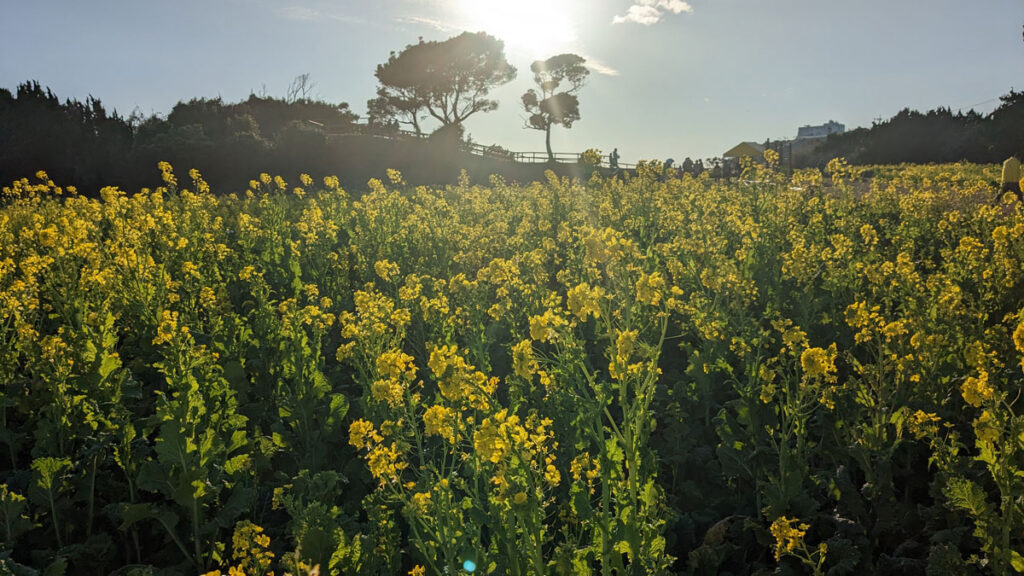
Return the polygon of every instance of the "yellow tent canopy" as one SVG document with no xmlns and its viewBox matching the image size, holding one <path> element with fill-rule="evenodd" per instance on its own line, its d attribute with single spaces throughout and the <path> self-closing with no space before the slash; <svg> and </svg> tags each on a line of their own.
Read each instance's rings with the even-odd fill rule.
<svg viewBox="0 0 1024 576">
<path fill-rule="evenodd" d="M 765 148 L 763 145 L 752 142 L 743 142 L 723 153 L 723 158 L 740 158 L 744 156 L 748 156 L 755 160 L 759 161 L 763 160 L 763 156 Z"/>
</svg>

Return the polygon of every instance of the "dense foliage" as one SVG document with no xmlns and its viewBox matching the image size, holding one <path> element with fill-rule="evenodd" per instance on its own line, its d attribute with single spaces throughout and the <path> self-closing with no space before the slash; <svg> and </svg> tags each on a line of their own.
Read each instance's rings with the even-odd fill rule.
<svg viewBox="0 0 1024 576">
<path fill-rule="evenodd" d="M 251 95 L 245 100 L 231 104 L 219 98 L 181 101 L 164 117 L 154 115 L 147 117 L 135 113 L 127 117 L 107 110 L 99 100 L 91 97 L 84 103 L 70 98 L 62 102 L 51 90 L 42 88 L 36 81 L 20 84 L 13 93 L 0 88 L 0 182 L 7 183 L 46 166 L 51 176 L 93 195 L 103 186 L 115 185 L 136 190 L 152 179 L 152 166 L 164 159 L 202 168 L 208 181 L 237 190 L 242 188 L 250 175 L 266 168 L 298 171 L 298 167 L 337 170 L 338 150 L 327 149 L 320 125 L 339 131 L 358 119 L 345 103 L 336 104 L 306 99 L 287 100 Z"/>
<path fill-rule="evenodd" d="M 962 164 L 877 170 L 868 182 L 843 162 L 786 177 L 772 170 L 750 165 L 738 182 L 665 177 L 659 165 L 641 165 L 635 178 L 511 186 L 495 178 L 489 187 L 411 188 L 395 172 L 356 199 L 329 177 L 320 184 L 303 175 L 294 186 L 264 173 L 241 195 L 214 196 L 198 172 L 178 176 L 162 163 L 163 187 L 130 195 L 109 187 L 95 200 L 58 187 L 44 173 L 4 189 L 0 227 L 0 572 L 93 574 L 285 574 L 458 574 L 470 568 L 492 574 L 947 574 L 1024 572 L 1024 419 L 1016 413 L 1023 376 L 1024 205 L 992 189 L 996 168 Z"/>
<path fill-rule="evenodd" d="M 1001 97 L 999 107 L 987 115 L 982 115 L 972 110 L 965 113 L 947 108 L 940 108 L 926 112 L 904 109 L 889 119 L 876 123 L 869 128 L 859 128 L 843 134 L 833 135 L 823 145 L 798 156 L 795 161 L 802 165 L 821 165 L 835 157 L 844 157 L 853 162 L 867 164 L 884 164 L 970 161 L 975 162 L 999 162 L 1012 155 L 1024 155 L 1024 92 L 1012 91 Z"/>
</svg>

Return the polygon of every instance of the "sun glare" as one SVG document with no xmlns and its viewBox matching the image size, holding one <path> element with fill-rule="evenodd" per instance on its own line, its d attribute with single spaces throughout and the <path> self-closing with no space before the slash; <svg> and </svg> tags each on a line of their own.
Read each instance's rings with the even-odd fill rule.
<svg viewBox="0 0 1024 576">
<path fill-rule="evenodd" d="M 455 7 L 458 17 L 466 29 L 472 31 L 484 31 L 504 41 L 508 49 L 531 58 L 544 58 L 569 49 L 576 38 L 573 19 L 574 13 L 570 2 L 554 0 L 456 0 Z"/>
</svg>

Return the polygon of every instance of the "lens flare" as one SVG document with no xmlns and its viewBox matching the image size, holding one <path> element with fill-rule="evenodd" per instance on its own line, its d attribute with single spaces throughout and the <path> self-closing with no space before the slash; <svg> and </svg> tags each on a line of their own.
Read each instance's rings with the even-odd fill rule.
<svg viewBox="0 0 1024 576">
<path fill-rule="evenodd" d="M 483 31 L 503 40 L 510 51 L 520 52 L 531 58 L 545 58 L 560 52 L 568 51 L 576 38 L 574 22 L 574 3 L 561 0 L 456 0 L 455 8 L 457 18 L 466 29 L 474 32 Z"/>
</svg>

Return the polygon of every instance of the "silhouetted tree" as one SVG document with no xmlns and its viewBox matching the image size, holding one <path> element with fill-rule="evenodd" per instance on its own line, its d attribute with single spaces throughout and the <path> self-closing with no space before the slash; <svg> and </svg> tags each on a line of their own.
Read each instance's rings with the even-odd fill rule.
<svg viewBox="0 0 1024 576">
<path fill-rule="evenodd" d="M 407 46 L 400 54 L 392 52 L 387 62 L 378 66 L 375 75 L 380 83 L 377 97 L 367 103 L 374 123 L 384 123 L 393 118 L 412 125 L 418 133 L 422 133 L 419 123 L 423 111 L 445 126 L 462 123 L 474 113 L 491 111 L 497 108 L 498 102 L 487 98 L 490 89 L 513 80 L 517 72 L 506 60 L 503 42 L 485 33 L 465 33 L 441 42 L 420 40 L 417 44 Z"/>
<path fill-rule="evenodd" d="M 987 137 L 990 144 L 990 148 L 996 158 L 1004 158 L 1014 154 L 1020 155 L 1024 153 L 1024 91 L 1012 91 L 1008 94 L 1000 97 L 1001 103 L 989 116 L 988 131 Z"/>
<path fill-rule="evenodd" d="M 550 140 L 551 127 L 556 124 L 570 129 L 574 121 L 580 120 L 579 103 L 576 95 L 585 83 L 589 71 L 584 65 L 586 59 L 574 54 L 561 54 L 542 61 L 536 61 L 530 66 L 540 93 L 531 87 L 522 97 L 523 108 L 530 114 L 526 127 L 545 132 L 546 150 L 550 161 L 554 161 Z M 560 92 L 556 91 L 564 85 L 564 89 Z"/>
<path fill-rule="evenodd" d="M 388 87 L 380 86 L 377 91 L 377 96 L 367 102 L 368 120 L 370 126 L 378 129 L 390 127 L 397 124 L 406 124 L 412 127 L 416 134 L 422 135 L 423 131 L 420 125 L 421 114 L 425 107 L 426 99 L 418 93 L 418 86 L 397 87 L 393 86 Z"/>
<path fill-rule="evenodd" d="M 294 103 L 300 101 L 306 101 L 311 100 L 312 94 L 315 87 L 315 83 L 311 81 L 311 76 L 308 72 L 295 77 L 288 88 L 285 99 L 286 103 Z"/>
</svg>

